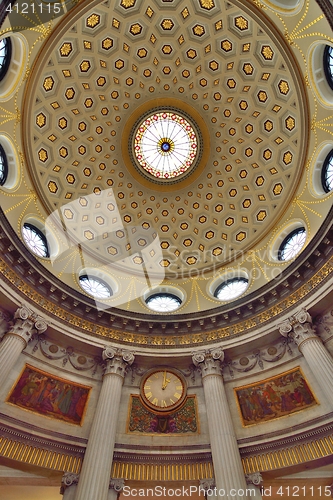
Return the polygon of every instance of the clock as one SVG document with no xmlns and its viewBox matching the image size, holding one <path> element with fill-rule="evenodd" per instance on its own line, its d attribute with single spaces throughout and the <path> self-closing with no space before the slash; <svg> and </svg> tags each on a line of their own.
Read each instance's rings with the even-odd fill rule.
<svg viewBox="0 0 333 500">
<path fill-rule="evenodd" d="M 178 407 L 183 403 L 186 396 L 186 385 L 184 377 L 178 371 L 165 367 L 167 368 L 152 369 L 148 371 L 142 379 L 141 388 L 141 397 L 145 405 L 155 412 L 168 412 L 172 411 Z"/>
</svg>

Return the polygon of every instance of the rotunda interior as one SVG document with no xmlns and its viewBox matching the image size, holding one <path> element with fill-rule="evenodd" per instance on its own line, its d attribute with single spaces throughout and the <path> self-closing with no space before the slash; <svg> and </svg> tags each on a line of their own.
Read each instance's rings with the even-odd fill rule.
<svg viewBox="0 0 333 500">
<path fill-rule="evenodd" d="M 244 499 L 289 496 L 317 499 L 333 495 L 333 273 L 332 195 L 333 191 L 333 3 L 329 0 L 81 0 L 37 1 L 3 0 L 0 9 L 0 486 L 3 500 L 57 499 L 74 500 L 110 500 L 148 496 Z"/>
</svg>

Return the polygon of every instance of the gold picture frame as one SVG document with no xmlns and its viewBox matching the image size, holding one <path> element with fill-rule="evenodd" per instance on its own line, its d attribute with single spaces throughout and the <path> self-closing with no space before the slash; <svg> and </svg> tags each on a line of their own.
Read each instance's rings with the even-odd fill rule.
<svg viewBox="0 0 333 500">
<path fill-rule="evenodd" d="M 243 427 L 264 423 L 284 417 L 319 404 L 302 371 L 299 365 L 297 367 L 277 375 L 264 379 L 260 381 L 234 388 L 234 393 Z"/>
</svg>

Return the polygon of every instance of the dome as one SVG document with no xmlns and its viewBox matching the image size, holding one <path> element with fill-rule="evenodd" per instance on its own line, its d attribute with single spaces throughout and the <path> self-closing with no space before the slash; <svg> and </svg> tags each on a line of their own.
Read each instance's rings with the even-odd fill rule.
<svg viewBox="0 0 333 500">
<path fill-rule="evenodd" d="M 204 351 L 221 362 L 226 386 L 246 473 L 257 472 L 246 460 L 259 435 L 252 415 L 238 423 L 235 415 L 242 414 L 241 394 L 257 381 L 262 388 L 285 370 L 301 370 L 295 377 L 309 377 L 294 347 L 280 336 L 279 327 L 303 310 L 308 311 L 323 340 L 330 352 L 330 335 L 324 327 L 332 296 L 332 65 L 333 39 L 324 1 L 226 0 L 123 0 L 109 1 L 67 0 L 28 17 L 6 4 L 0 35 L 0 92 L 1 292 L 4 330 L 16 322 L 17 308 L 26 307 L 30 321 L 46 321 L 48 328 L 30 342 L 21 355 L 21 370 L 39 370 L 36 379 L 49 371 L 80 384 L 73 392 L 82 395 L 91 383 L 91 401 L 97 403 L 96 391 L 102 384 L 102 349 L 133 350 L 138 359 L 124 375 L 126 399 L 139 392 L 146 395 L 145 409 L 154 412 L 148 377 L 156 376 L 166 394 L 174 383 L 183 405 L 186 398 L 203 390 L 193 356 Z M 193 474 L 196 479 L 210 476 L 211 454 L 206 421 L 192 442 L 183 437 L 188 456 L 198 450 L 207 475 Z M 74 419 L 60 424 L 62 437 L 70 435 L 82 456 L 93 417 L 88 403 L 89 426 L 69 433 L 62 425 L 77 424 Z M 311 425 L 320 427 L 330 410 L 327 401 L 319 411 L 320 394 L 308 403 Z M 116 445 L 115 464 L 121 464 L 130 446 L 130 423 Z M 18 414 L 8 387 L 1 410 L 9 427 Z M 286 437 L 281 424 L 268 423 L 267 437 L 280 442 Z M 148 461 L 149 452 L 139 437 L 137 446 Z M 37 411 L 36 429 L 44 429 L 43 415 Z M 47 439 L 52 439 L 52 425 L 45 424 Z M 306 418 L 301 417 L 299 432 L 305 432 Z M 163 447 L 164 437 L 159 436 L 155 446 Z M 178 408 L 172 399 L 164 408 Z M 11 388 L 19 375 L 11 375 Z M 123 477 L 114 464 L 115 476 Z"/>
</svg>

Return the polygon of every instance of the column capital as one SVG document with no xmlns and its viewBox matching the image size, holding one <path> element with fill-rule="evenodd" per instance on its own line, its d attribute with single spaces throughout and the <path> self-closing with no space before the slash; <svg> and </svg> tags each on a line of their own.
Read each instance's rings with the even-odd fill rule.
<svg viewBox="0 0 333 500">
<path fill-rule="evenodd" d="M 124 378 L 128 367 L 133 364 L 135 357 L 133 352 L 127 350 L 112 348 L 114 347 L 107 347 L 103 350 L 102 357 L 105 362 L 105 368 L 104 375 L 111 374 L 117 374 Z"/>
<path fill-rule="evenodd" d="M 204 478 L 199 480 L 199 491 L 202 490 L 203 490 L 206 495 L 207 493 L 207 492 L 214 489 L 216 485 L 215 484 L 215 479 L 213 478 Z"/>
<path fill-rule="evenodd" d="M 259 487 L 263 480 L 262 476 L 260 472 L 255 472 L 257 473 L 247 474 L 246 473 L 245 477 L 247 484 L 252 484 L 255 486 Z"/>
<path fill-rule="evenodd" d="M 113 489 L 118 493 L 122 491 L 124 487 L 125 483 L 124 479 L 122 478 L 110 478 L 109 489 Z"/>
<path fill-rule="evenodd" d="M 2 320 L 6 322 L 9 322 L 11 318 L 11 316 L 8 312 L 1 309 L 0 310 L 0 320 Z"/>
<path fill-rule="evenodd" d="M 21 306 L 15 311 L 13 319 L 9 330 L 7 335 L 12 335 L 20 337 L 26 344 L 30 341 L 33 334 L 36 333 L 40 334 L 46 331 L 48 325 L 46 320 L 29 309 L 25 306 Z"/>
<path fill-rule="evenodd" d="M 67 488 L 73 485 L 77 485 L 78 483 L 79 478 L 79 474 L 77 474 L 69 472 L 65 472 L 62 477 L 61 481 L 60 494 L 62 494 L 63 495 L 66 489 Z"/>
<path fill-rule="evenodd" d="M 214 349 L 202 351 L 197 352 L 192 354 L 192 360 L 194 365 L 198 367 L 201 371 L 202 378 L 208 375 L 222 375 L 222 370 L 221 363 L 224 359 L 224 353 L 223 348 L 219 347 Z"/>
<path fill-rule="evenodd" d="M 302 309 L 296 313 L 292 316 L 280 324 L 279 329 L 280 334 L 285 337 L 291 337 L 293 341 L 297 344 L 299 349 L 303 343 L 311 339 L 315 339 L 319 341 L 321 340 L 316 334 L 314 328 L 312 324 L 312 319 L 309 313 L 304 309 Z"/>
</svg>

